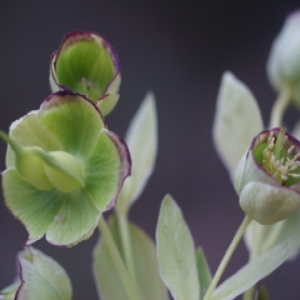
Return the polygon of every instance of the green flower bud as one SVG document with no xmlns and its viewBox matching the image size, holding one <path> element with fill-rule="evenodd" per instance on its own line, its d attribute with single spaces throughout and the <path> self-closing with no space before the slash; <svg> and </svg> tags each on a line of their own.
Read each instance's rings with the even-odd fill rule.
<svg viewBox="0 0 300 300">
<path fill-rule="evenodd" d="M 104 116 L 110 113 L 118 101 L 119 97 L 118 92 L 121 79 L 117 54 L 110 44 L 100 36 L 94 33 L 79 31 L 75 31 L 66 35 L 57 51 L 53 55 L 51 59 L 50 74 L 50 84 L 53 92 L 60 90 L 68 89 L 81 94 L 85 96 L 96 104 Z"/>
<path fill-rule="evenodd" d="M 38 240 L 45 234 L 48 241 L 54 244 L 71 246 L 89 237 L 97 226 L 101 213 L 114 205 L 124 181 L 129 174 L 131 165 L 127 146 L 113 133 L 106 128 L 101 114 L 98 109 L 93 103 L 82 96 L 65 91 L 50 95 L 42 104 L 38 111 L 34 111 L 12 124 L 9 135 L 0 132 L 0 136 L 9 144 L 6 159 L 7 168 L 2 175 L 2 183 L 6 205 L 11 211 L 25 226 L 29 234 L 28 244 Z"/>
<path fill-rule="evenodd" d="M 284 219 L 300 208 L 300 142 L 282 129 L 276 128 L 269 130 L 265 130 L 253 139 L 252 143 L 249 149 L 238 164 L 235 175 L 235 188 L 240 197 L 240 204 L 245 213 L 261 224 L 272 224 Z"/>
<path fill-rule="evenodd" d="M 300 37 L 299 33 L 300 29 L 300 11 L 297 11 L 288 16 L 279 34 L 274 41 L 272 46 L 267 65 L 267 71 L 269 79 L 274 88 L 278 91 L 286 90 L 297 105 L 300 105 Z"/>
</svg>

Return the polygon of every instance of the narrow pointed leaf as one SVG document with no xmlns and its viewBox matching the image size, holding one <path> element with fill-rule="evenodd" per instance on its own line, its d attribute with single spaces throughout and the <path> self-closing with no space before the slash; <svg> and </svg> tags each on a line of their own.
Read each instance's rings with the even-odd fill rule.
<svg viewBox="0 0 300 300">
<path fill-rule="evenodd" d="M 199 280 L 201 288 L 201 292 L 200 299 L 203 299 L 206 292 L 209 286 L 212 279 L 212 277 L 210 269 L 204 253 L 202 248 L 198 248 L 196 251 L 196 256 L 198 271 Z"/>
<path fill-rule="evenodd" d="M 276 246 L 265 253 L 253 259 L 233 275 L 225 281 L 216 289 L 211 298 L 211 300 L 229 300 L 233 299 L 247 290 L 253 286 L 259 281 L 271 273 L 276 269 L 287 259 L 288 255 L 288 247 L 287 242 Z"/>
<path fill-rule="evenodd" d="M 145 98 L 130 124 L 125 140 L 127 144 L 131 155 L 132 163 L 132 172 L 130 177 L 125 182 L 119 198 L 118 205 L 123 210 L 127 210 L 130 205 L 137 199 L 143 190 L 153 170 L 155 162 L 157 151 L 158 136 L 157 133 L 157 120 L 154 95 L 150 93 L 148 93 Z"/>
<path fill-rule="evenodd" d="M 270 299 L 268 293 L 268 292 L 265 286 L 261 286 L 257 291 L 255 296 L 255 300 L 268 300 Z"/>
<path fill-rule="evenodd" d="M 263 129 L 263 125 L 261 115 L 258 106 L 254 97 L 248 88 L 232 74 L 227 72 L 223 75 L 217 101 L 216 111 L 213 128 L 213 137 L 216 149 L 229 172 L 232 177 L 236 167 L 243 154 L 248 148 L 253 137 Z"/>
<path fill-rule="evenodd" d="M 147 300 L 168 300 L 167 292 L 159 275 L 155 252 L 154 243 L 141 229 L 130 222 L 129 229 L 134 267 L 140 299 Z M 93 268 L 95 280 L 99 295 L 104 300 L 131 300 L 126 298 L 126 293 L 124 288 L 122 285 L 119 275 L 108 247 L 107 241 L 102 236 L 94 251 L 94 259 Z M 118 224 L 116 219 L 113 217 L 109 223 L 109 227 L 115 241 L 122 257 L 124 261 L 124 256 Z"/>
<path fill-rule="evenodd" d="M 160 271 L 162 278 L 175 300 L 199 300 L 200 296 L 200 291 L 194 245 L 192 237 L 184 218 L 180 209 L 170 195 L 167 195 L 163 200 L 161 207 L 156 233 L 157 245 L 157 253 Z"/>
<path fill-rule="evenodd" d="M 20 273 L 22 281 L 21 287 L 18 289 L 16 300 L 28 299 L 33 300 L 40 300 L 41 298 L 44 300 L 68 300 L 72 298 L 72 288 L 68 276 L 62 267 L 54 260 L 48 256 L 45 255 L 41 252 L 31 247 L 20 253 L 18 258 L 20 266 Z"/>
</svg>

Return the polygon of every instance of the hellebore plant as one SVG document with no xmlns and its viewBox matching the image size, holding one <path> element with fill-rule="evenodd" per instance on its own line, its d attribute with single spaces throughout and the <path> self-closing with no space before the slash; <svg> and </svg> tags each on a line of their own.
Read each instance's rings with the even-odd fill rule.
<svg viewBox="0 0 300 300">
<path fill-rule="evenodd" d="M 18 276 L 14 283 L 0 291 L 0 299 L 11 300 L 68 300 L 72 298 L 72 287 L 66 271 L 55 261 L 30 245 L 45 236 L 47 241 L 54 245 L 71 247 L 90 237 L 97 226 L 101 234 L 93 253 L 93 273 L 99 297 L 104 300 L 168 300 L 170 295 L 176 300 L 231 300 L 242 294 L 244 300 L 269 299 L 266 287 L 256 288 L 257 283 L 271 273 L 287 260 L 295 257 L 300 251 L 300 144 L 300 124 L 290 133 L 288 128 L 282 127 L 284 111 L 293 102 L 299 109 L 300 63 L 300 44 L 298 34 L 300 27 L 300 12 L 290 15 L 273 45 L 267 67 L 269 79 L 279 95 L 271 112 L 270 127 L 264 127 L 258 104 L 249 89 L 230 72 L 224 72 L 219 91 L 213 129 L 213 139 L 217 150 L 228 172 L 238 196 L 240 205 L 245 216 L 213 277 L 202 248 L 195 248 L 194 241 L 180 209 L 170 194 L 166 195 L 162 201 L 156 232 L 156 245 L 141 228 L 129 221 L 130 208 L 139 197 L 153 171 L 157 153 L 157 120 L 154 96 L 148 93 L 130 124 L 124 141 L 109 130 L 103 116 L 111 112 L 117 103 L 121 76 L 117 55 L 110 44 L 97 34 L 83 31 L 75 31 L 66 35 L 58 49 L 51 57 L 50 68 L 50 84 L 53 93 L 44 100 L 38 110 L 34 110 L 11 124 L 8 135 L 0 130 L 0 136 L 8 145 L 6 156 L 6 168 L 2 174 L 2 186 L 6 205 L 11 212 L 25 227 L 28 232 L 28 238 L 24 250 L 18 254 Z M 234 274 L 219 284 L 220 279 L 238 244 L 244 236 L 249 253 L 249 261 Z M 108 210 L 114 210 L 106 220 L 103 213 Z"/>
</svg>

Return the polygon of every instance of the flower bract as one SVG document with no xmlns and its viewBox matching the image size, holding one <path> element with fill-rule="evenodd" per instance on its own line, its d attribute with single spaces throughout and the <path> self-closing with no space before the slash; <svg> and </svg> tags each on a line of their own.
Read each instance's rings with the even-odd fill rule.
<svg viewBox="0 0 300 300">
<path fill-rule="evenodd" d="M 71 246 L 89 237 L 97 225 L 102 212 L 113 206 L 124 181 L 130 172 L 130 160 L 127 147 L 116 134 L 108 130 L 98 109 L 93 103 L 80 95 L 64 91 L 50 95 L 42 104 L 38 111 L 33 111 L 13 123 L 10 128 L 9 137 L 2 136 L 9 144 L 6 159 L 6 169 L 3 173 L 2 183 L 6 205 L 11 211 L 25 226 L 29 234 L 28 245 L 46 234 L 47 241 L 54 244 Z"/>
</svg>

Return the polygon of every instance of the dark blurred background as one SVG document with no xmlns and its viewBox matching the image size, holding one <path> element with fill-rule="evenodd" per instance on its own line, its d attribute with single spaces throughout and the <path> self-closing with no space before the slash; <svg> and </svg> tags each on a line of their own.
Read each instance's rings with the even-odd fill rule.
<svg viewBox="0 0 300 300">
<path fill-rule="evenodd" d="M 272 40 L 278 32 L 287 14 L 297 8 L 297 1 L 251 1 L 194 0 L 178 1 L 171 0 L 131 1 L 113 0 L 26 1 L 2 1 L 0 13 L 0 128 L 7 131 L 11 122 L 33 109 L 37 109 L 44 98 L 50 93 L 48 78 L 50 55 L 58 46 L 64 34 L 74 29 L 95 31 L 106 37 L 117 50 L 121 61 L 122 78 L 121 99 L 116 109 L 107 119 L 110 128 L 123 137 L 130 120 L 147 91 L 152 90 L 156 94 L 159 122 L 159 152 L 155 171 L 144 193 L 132 209 L 131 219 L 142 227 L 153 237 L 160 203 L 165 193 L 170 192 L 181 206 L 197 244 L 203 246 L 214 272 L 243 216 L 226 171 L 214 150 L 211 137 L 211 129 L 220 78 L 224 70 L 231 70 L 249 86 L 258 100 L 267 124 L 270 110 L 275 96 L 266 78 L 265 66 Z M 98 237 L 96 232 L 91 239 L 69 250 L 48 245 L 44 240 L 34 245 L 57 260 L 67 269 L 73 283 L 74 299 L 97 299 L 91 271 L 91 251 Z M 22 225 L 11 216 L 1 201 L 0 214 L 0 288 L 10 284 L 16 273 L 15 256 L 26 240 L 26 233 Z M 270 290 L 271 300 L 300 299 L 300 257 L 282 267 L 264 282 Z M 227 275 L 233 272 L 247 260 L 247 251 L 242 243 L 227 270 Z M 4 169 L 5 144 L 0 143 L 0 168 Z M 286 119 L 292 124 L 298 115 L 290 109 Z"/>
</svg>

